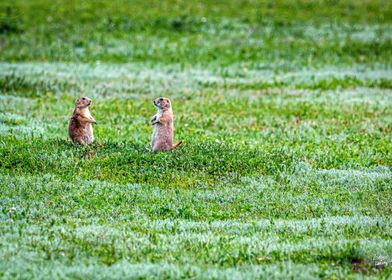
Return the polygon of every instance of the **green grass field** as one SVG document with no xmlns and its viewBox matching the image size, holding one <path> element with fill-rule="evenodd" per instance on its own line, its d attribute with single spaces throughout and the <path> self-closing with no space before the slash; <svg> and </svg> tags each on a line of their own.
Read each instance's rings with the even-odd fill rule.
<svg viewBox="0 0 392 280">
<path fill-rule="evenodd" d="M 5 0 L 0 2 L 0 279 L 172 279 L 185 278 L 208 279 L 349 279 L 358 278 L 391 279 L 392 268 L 392 1 L 373 0 L 279 1 L 234 0 L 226 1 L 154 1 L 150 0 L 116 1 Z M 173 152 L 151 153 L 147 149 L 152 131 L 149 120 L 156 112 L 151 100 L 161 95 L 171 98 L 175 114 L 175 139 L 185 143 Z M 77 98 L 84 94 L 93 99 L 92 114 L 98 123 L 94 129 L 96 140 L 89 148 L 72 144 L 67 136 L 68 121 Z"/>
</svg>

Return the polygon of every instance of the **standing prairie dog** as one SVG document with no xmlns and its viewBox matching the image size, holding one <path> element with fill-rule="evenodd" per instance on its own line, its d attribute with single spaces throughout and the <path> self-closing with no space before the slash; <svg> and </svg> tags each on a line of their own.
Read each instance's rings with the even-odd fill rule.
<svg viewBox="0 0 392 280">
<path fill-rule="evenodd" d="M 87 145 L 93 142 L 94 140 L 92 124 L 96 122 L 92 116 L 88 108 L 92 103 L 91 99 L 85 96 L 84 96 L 76 100 L 76 105 L 70 120 L 69 127 L 69 135 L 72 141 L 78 143 L 82 145 Z"/>
<path fill-rule="evenodd" d="M 174 117 L 170 100 L 167 98 L 162 97 L 156 99 L 153 101 L 154 105 L 158 108 L 158 113 L 151 118 L 152 125 L 155 125 L 154 130 L 152 136 L 151 143 L 151 147 L 152 151 L 172 150 L 182 144 L 181 140 L 174 145 L 173 144 L 174 124 L 173 126 Z"/>
</svg>

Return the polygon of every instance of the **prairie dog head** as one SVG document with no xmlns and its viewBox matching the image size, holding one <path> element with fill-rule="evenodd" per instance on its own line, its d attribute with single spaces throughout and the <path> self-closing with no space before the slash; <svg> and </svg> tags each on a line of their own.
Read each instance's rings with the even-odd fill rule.
<svg viewBox="0 0 392 280">
<path fill-rule="evenodd" d="M 163 110 L 166 109 L 170 109 L 171 107 L 171 103 L 169 99 L 164 97 L 159 97 L 161 98 L 158 98 L 153 101 L 154 105 L 155 106 L 159 109 Z"/>
<path fill-rule="evenodd" d="M 76 107 L 81 109 L 86 108 L 92 104 L 92 100 L 89 98 L 85 96 L 78 98 L 76 102 Z"/>
</svg>

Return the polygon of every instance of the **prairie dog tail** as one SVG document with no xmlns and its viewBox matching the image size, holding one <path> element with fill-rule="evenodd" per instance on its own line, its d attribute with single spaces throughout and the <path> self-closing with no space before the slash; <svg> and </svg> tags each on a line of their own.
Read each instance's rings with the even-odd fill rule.
<svg viewBox="0 0 392 280">
<path fill-rule="evenodd" d="M 171 150 L 173 150 L 182 144 L 182 141 L 178 141 L 178 142 L 174 144 Z"/>
</svg>

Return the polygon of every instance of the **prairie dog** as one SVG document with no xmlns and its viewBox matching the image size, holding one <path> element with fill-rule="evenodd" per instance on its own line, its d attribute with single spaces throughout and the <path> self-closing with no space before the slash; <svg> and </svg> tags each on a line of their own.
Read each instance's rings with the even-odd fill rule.
<svg viewBox="0 0 392 280">
<path fill-rule="evenodd" d="M 88 108 L 92 103 L 91 99 L 85 96 L 84 96 L 76 100 L 76 105 L 70 120 L 69 127 L 69 135 L 72 141 L 78 143 L 82 145 L 87 145 L 93 142 L 94 140 L 92 124 L 96 122 L 92 116 Z"/>
<path fill-rule="evenodd" d="M 154 125 L 154 130 L 152 135 L 151 144 L 151 150 L 153 151 L 172 150 L 183 143 L 181 141 L 177 142 L 173 147 L 174 124 L 173 126 L 174 117 L 170 100 L 167 98 L 161 97 L 153 100 L 154 106 L 158 107 L 158 113 L 151 118 L 152 125 Z"/>
</svg>

